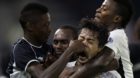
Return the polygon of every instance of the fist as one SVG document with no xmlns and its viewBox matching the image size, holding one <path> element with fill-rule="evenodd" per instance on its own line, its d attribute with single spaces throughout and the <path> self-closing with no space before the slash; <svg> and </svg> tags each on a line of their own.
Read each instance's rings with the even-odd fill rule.
<svg viewBox="0 0 140 78">
<path fill-rule="evenodd" d="M 79 53 L 85 51 L 85 46 L 81 41 L 77 40 L 71 40 L 69 45 L 68 49 L 73 50 L 71 51 Z"/>
</svg>

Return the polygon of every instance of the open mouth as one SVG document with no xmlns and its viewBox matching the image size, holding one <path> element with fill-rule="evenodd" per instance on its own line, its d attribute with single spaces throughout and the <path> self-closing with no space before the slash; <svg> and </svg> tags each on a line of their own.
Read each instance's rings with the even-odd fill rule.
<svg viewBox="0 0 140 78">
<path fill-rule="evenodd" d="M 87 55 L 86 52 L 83 52 L 79 53 L 78 57 L 79 55 L 78 59 L 79 63 L 83 64 L 87 62 L 89 61 L 87 60 L 89 60 Z"/>
</svg>

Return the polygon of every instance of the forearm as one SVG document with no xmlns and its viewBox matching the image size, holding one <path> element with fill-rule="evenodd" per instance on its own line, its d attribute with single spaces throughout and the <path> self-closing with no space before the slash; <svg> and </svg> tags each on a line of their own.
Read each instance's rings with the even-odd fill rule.
<svg viewBox="0 0 140 78">
<path fill-rule="evenodd" d="M 70 58 L 73 53 L 73 51 L 72 53 L 70 49 L 67 49 L 60 57 L 57 61 L 56 61 L 50 66 L 45 70 L 40 78 L 58 78 L 58 77 L 65 67 Z"/>
<path fill-rule="evenodd" d="M 67 63 L 75 51 L 75 53 L 81 52 L 85 50 L 85 46 L 81 41 L 77 40 L 73 40 L 71 41 L 70 42 L 69 46 L 65 51 L 62 55 L 61 55 L 59 59 L 53 63 L 50 67 L 45 70 L 41 77 L 42 78 L 58 78 L 58 77 L 60 74 L 64 69 Z"/>
<path fill-rule="evenodd" d="M 91 59 L 88 63 L 83 66 L 83 69 L 82 67 L 79 71 L 75 71 L 77 72 L 70 78 L 88 78 L 89 77 L 90 78 L 92 75 L 93 77 L 100 73 L 104 72 L 106 69 L 106 68 L 110 63 L 113 59 L 114 57 L 114 52 L 110 49 L 106 47 L 105 47 L 103 51 L 102 50 L 100 54 L 98 54 L 98 56 L 93 59 Z"/>
<path fill-rule="evenodd" d="M 104 67 L 98 67 L 100 66 L 96 67 L 95 68 L 94 70 L 92 66 L 92 69 L 90 66 L 89 68 L 87 64 L 86 66 L 83 66 L 79 68 L 78 69 L 75 73 L 70 76 L 69 78 L 93 78 L 97 76 L 98 74 L 102 72 L 102 70 L 100 70 Z"/>
<path fill-rule="evenodd" d="M 113 60 L 115 56 L 115 52 L 114 54 L 113 50 L 109 49 L 111 48 L 105 47 L 104 48 L 100 53 L 101 54 L 96 55 L 98 56 L 96 57 L 90 61 L 93 66 L 98 67 L 96 66 L 107 67 L 109 65 L 112 60 L 113 62 Z"/>
<path fill-rule="evenodd" d="M 118 69 L 119 67 L 119 61 L 118 60 L 114 58 L 109 64 L 109 66 L 108 64 L 104 71 L 105 72 Z"/>
<path fill-rule="evenodd" d="M 116 60 L 114 60 L 115 54 L 113 51 L 114 50 L 109 49 L 111 48 L 105 47 L 104 48 L 98 56 L 90 61 L 86 66 L 88 69 L 92 70 L 94 74 L 96 74 L 109 71 L 113 69 L 117 69 L 115 68 L 119 65 L 118 64 Z M 96 72 L 93 71 L 94 69 L 95 71 Z M 116 64 L 118 65 L 113 65 Z"/>
</svg>

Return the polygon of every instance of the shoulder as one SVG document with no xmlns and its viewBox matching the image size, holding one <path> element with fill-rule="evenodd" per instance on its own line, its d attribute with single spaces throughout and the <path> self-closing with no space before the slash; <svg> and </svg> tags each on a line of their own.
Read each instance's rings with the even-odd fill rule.
<svg viewBox="0 0 140 78">
<path fill-rule="evenodd" d="M 22 55 L 26 54 L 31 53 L 31 49 L 30 46 L 25 40 L 22 39 L 18 40 L 15 44 L 14 42 L 13 49 L 12 48 L 14 55 L 21 55 L 24 54 Z"/>
<path fill-rule="evenodd" d="M 120 37 L 118 38 L 126 36 L 125 30 L 123 29 L 116 29 L 110 32 L 110 37 L 114 37 L 117 38 Z"/>
<path fill-rule="evenodd" d="M 121 41 L 127 40 L 127 37 L 124 29 L 117 29 L 112 31 L 111 31 L 109 36 L 109 40 L 108 38 L 109 42 L 112 41 L 118 41 L 116 42 Z"/>
<path fill-rule="evenodd" d="M 25 40 L 21 39 L 18 40 L 18 41 L 13 44 L 13 49 L 22 48 L 20 47 L 24 48 L 28 48 L 29 46 L 29 45 Z"/>
</svg>

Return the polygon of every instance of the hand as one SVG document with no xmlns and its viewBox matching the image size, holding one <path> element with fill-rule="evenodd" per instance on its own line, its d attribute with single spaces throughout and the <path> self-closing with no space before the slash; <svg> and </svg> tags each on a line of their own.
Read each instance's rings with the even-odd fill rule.
<svg viewBox="0 0 140 78">
<path fill-rule="evenodd" d="M 75 71 L 74 67 L 66 67 L 63 71 L 59 76 L 59 78 L 69 78 Z"/>
<path fill-rule="evenodd" d="M 50 53 L 49 52 L 45 60 L 44 66 L 47 67 L 49 66 L 58 59 L 57 56 Z"/>
<path fill-rule="evenodd" d="M 81 66 L 78 66 L 77 70 L 70 76 L 68 77 L 71 78 L 95 78 L 95 76 L 98 75 L 93 73 L 95 72 L 96 73 L 96 68 L 95 70 L 93 69 L 89 69 L 91 68 L 84 65 Z"/>
<path fill-rule="evenodd" d="M 85 46 L 81 41 L 77 40 L 71 40 L 69 45 L 68 49 L 73 50 L 71 51 L 79 53 L 85 51 Z"/>
<path fill-rule="evenodd" d="M 87 78 L 87 75 L 84 74 L 89 72 L 87 70 L 85 67 L 86 66 L 78 66 L 75 72 L 70 76 L 68 77 L 71 78 Z"/>
</svg>

